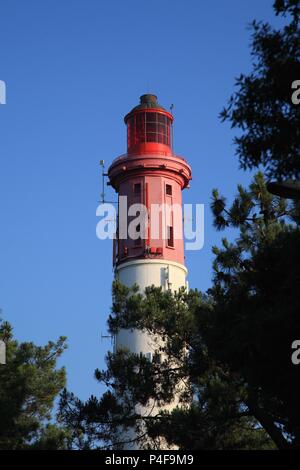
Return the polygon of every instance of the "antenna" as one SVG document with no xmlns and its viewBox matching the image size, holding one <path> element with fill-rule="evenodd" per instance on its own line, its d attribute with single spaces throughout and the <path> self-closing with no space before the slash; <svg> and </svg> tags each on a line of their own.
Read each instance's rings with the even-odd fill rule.
<svg viewBox="0 0 300 470">
<path fill-rule="evenodd" d="M 103 335 L 101 331 L 101 343 L 102 343 L 104 339 L 109 339 L 110 337 L 111 343 L 113 346 L 114 336 L 112 335 Z"/>
<path fill-rule="evenodd" d="M 99 201 L 102 203 L 104 203 L 104 195 L 105 197 L 104 190 L 104 179 L 105 175 L 104 170 L 105 166 L 105 162 L 104 160 L 100 160 L 99 164 L 102 169 L 102 191 L 100 195 L 101 200 Z"/>
<path fill-rule="evenodd" d="M 106 203 L 117 204 L 117 201 L 106 201 L 105 198 L 105 177 L 109 176 L 108 175 L 108 173 L 105 173 L 105 162 L 103 159 L 99 161 L 99 164 L 102 170 L 101 169 L 102 185 L 102 190 L 100 194 L 100 199 L 99 203 L 102 204 Z M 107 184 L 109 184 L 108 182 Z"/>
</svg>

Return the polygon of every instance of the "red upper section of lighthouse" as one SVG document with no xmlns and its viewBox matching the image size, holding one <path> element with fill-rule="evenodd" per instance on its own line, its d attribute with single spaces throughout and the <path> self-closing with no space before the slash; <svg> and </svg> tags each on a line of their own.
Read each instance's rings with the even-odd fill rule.
<svg viewBox="0 0 300 470">
<path fill-rule="evenodd" d="M 162 107 L 157 101 L 157 96 L 150 94 L 145 94 L 140 97 L 140 104 L 132 109 L 130 113 L 125 116 L 124 120 L 127 126 L 127 150 L 128 154 L 142 154 L 156 152 L 161 152 L 164 154 L 172 154 L 172 135 L 171 128 L 173 120 L 173 116 Z"/>
<path fill-rule="evenodd" d="M 146 208 L 149 215 L 146 224 L 146 238 L 142 237 L 142 228 L 140 223 L 136 229 L 136 239 L 120 236 L 122 227 L 118 226 L 114 248 L 114 263 L 119 264 L 135 259 L 148 258 L 163 259 L 184 264 L 184 249 L 182 219 L 182 190 L 188 186 L 191 179 L 191 169 L 186 160 L 174 154 L 172 148 L 172 128 L 173 116 L 158 103 L 155 95 L 147 94 L 141 96 L 139 105 L 135 107 L 125 116 L 124 120 L 127 127 L 127 153 L 116 158 L 108 169 L 108 176 L 111 184 L 118 193 L 119 197 L 126 196 L 128 207 L 132 207 L 137 204 L 143 204 Z M 178 210 L 170 213 L 166 211 L 159 215 L 160 226 L 158 235 L 154 235 L 152 230 L 156 223 L 152 214 L 152 207 L 163 205 L 169 208 L 177 206 Z M 129 224 L 134 218 L 133 213 L 129 218 Z"/>
</svg>

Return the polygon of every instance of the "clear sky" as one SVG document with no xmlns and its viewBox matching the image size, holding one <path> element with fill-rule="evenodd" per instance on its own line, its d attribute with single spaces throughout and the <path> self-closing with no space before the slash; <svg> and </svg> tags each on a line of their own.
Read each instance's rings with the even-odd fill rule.
<svg viewBox="0 0 300 470">
<path fill-rule="evenodd" d="M 233 196 L 237 182 L 247 183 L 250 176 L 239 170 L 232 143 L 233 134 L 228 125 L 220 123 L 218 115 L 233 90 L 234 77 L 250 70 L 250 35 L 247 24 L 255 18 L 278 23 L 272 11 L 272 0 L 216 0 L 212 2 L 201 0 L 110 0 L 2 0 L 0 6 L 0 79 L 7 83 L 7 105 L 0 105 L 0 213 L 1 219 L 0 242 L 0 305 L 3 311 L 2 316 L 13 324 L 17 338 L 42 344 L 61 335 L 68 336 L 69 348 L 60 363 L 67 366 L 69 388 L 82 398 L 99 393 L 99 387 L 93 378 L 94 368 L 103 367 L 105 352 L 111 346 L 108 340 L 101 343 L 101 332 L 106 333 L 106 319 L 109 312 L 111 284 L 113 278 L 111 241 L 98 241 L 95 231 L 97 220 L 95 212 L 101 194 L 99 160 L 104 159 L 108 165 L 113 159 L 127 150 L 123 117 L 139 100 L 140 95 L 148 92 L 157 94 L 161 104 L 168 108 L 173 103 L 175 107 L 174 150 L 188 160 L 192 167 L 193 177 L 190 190 L 185 191 L 184 201 L 205 204 L 205 247 L 200 251 L 187 253 L 190 286 L 205 290 L 211 285 L 211 246 L 219 242 L 224 233 L 216 233 L 213 228 L 209 205 L 212 188 L 217 187 L 229 198 Z M 110 189 L 106 196 L 114 199 Z"/>
</svg>

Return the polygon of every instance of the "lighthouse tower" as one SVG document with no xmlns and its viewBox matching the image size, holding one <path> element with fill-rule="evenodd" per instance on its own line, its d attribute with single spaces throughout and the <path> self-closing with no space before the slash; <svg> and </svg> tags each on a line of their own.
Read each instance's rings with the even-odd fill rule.
<svg viewBox="0 0 300 470">
<path fill-rule="evenodd" d="M 174 154 L 172 146 L 172 130 L 173 116 L 157 102 L 157 96 L 150 94 L 140 96 L 140 104 L 132 109 L 124 118 L 127 129 L 127 153 L 116 158 L 108 169 L 108 176 L 111 184 L 118 194 L 119 200 L 119 217 L 113 257 L 116 277 L 124 285 L 130 286 L 137 283 L 142 293 L 147 286 L 152 285 L 175 291 L 187 284 L 187 271 L 184 261 L 183 221 L 182 208 L 182 190 L 188 187 L 191 179 L 191 169 L 185 159 Z M 121 329 L 115 339 L 115 348 L 129 349 L 133 353 L 145 355 L 150 361 L 158 346 L 145 331 Z M 130 215 L 126 223 L 120 215 L 121 207 L 126 203 L 128 208 L 134 208 L 136 204 L 143 204 L 147 214 L 144 228 L 137 223 L 135 236 L 129 233 L 130 219 L 134 219 L 134 214 L 129 211 Z M 158 207 L 165 208 L 157 211 Z M 154 211 L 156 216 L 154 221 Z"/>
</svg>

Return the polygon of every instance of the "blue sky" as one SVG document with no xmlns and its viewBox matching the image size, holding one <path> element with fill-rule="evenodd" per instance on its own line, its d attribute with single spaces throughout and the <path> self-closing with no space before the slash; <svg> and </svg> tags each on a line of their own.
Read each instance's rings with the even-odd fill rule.
<svg viewBox="0 0 300 470">
<path fill-rule="evenodd" d="M 106 333 L 106 320 L 110 307 L 110 293 L 113 276 L 111 242 L 97 240 L 95 231 L 97 222 L 95 213 L 101 191 L 100 182 L 99 160 L 104 159 L 108 165 L 113 159 L 127 150 L 123 117 L 138 101 L 141 94 L 151 92 L 157 94 L 165 108 L 174 103 L 174 151 L 188 159 L 193 171 L 192 189 L 185 191 L 184 202 L 205 203 L 205 247 L 200 251 L 186 253 L 190 286 L 205 290 L 210 286 L 212 270 L 211 245 L 218 244 L 224 233 L 216 233 L 213 228 L 209 205 L 212 188 L 218 187 L 230 200 L 238 182 L 247 183 L 249 175 L 239 170 L 232 143 L 233 134 L 228 125 L 219 123 L 218 115 L 233 90 L 234 77 L 251 69 L 249 49 L 250 35 L 247 24 L 255 18 L 279 24 L 272 11 L 272 0 L 218 0 L 211 2 L 200 0 L 126 0 L 101 1 L 97 0 L 2 0 L 0 8 L 0 80 L 5 80 L 7 88 L 7 105 L 0 105 L 0 209 L 1 219 L 0 242 L 0 305 L 3 311 L 2 316 L 13 324 L 17 338 L 42 344 L 63 334 L 68 337 L 69 348 L 60 362 L 68 368 L 68 388 L 82 398 L 99 393 L 99 387 L 93 377 L 94 368 L 104 366 L 104 354 L 111 344 L 107 340 L 101 343 L 101 332 Z M 107 197 L 114 197 L 108 189 Z"/>
</svg>

